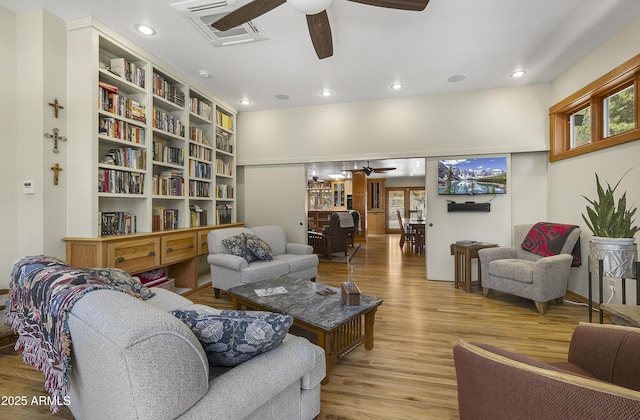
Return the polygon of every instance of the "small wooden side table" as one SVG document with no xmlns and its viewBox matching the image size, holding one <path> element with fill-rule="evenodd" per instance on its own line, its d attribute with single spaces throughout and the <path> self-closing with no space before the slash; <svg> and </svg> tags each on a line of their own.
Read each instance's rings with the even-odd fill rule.
<svg viewBox="0 0 640 420">
<path fill-rule="evenodd" d="M 461 287 L 465 288 L 467 292 L 471 292 L 472 283 L 471 272 L 471 262 L 472 258 L 478 258 L 478 252 L 480 249 L 496 247 L 499 246 L 497 244 L 484 242 L 466 242 L 454 243 L 450 245 L 451 253 L 454 257 L 454 284 L 456 289 Z M 480 261 L 478 260 L 477 274 L 478 282 L 477 281 L 478 286 L 482 286 Z"/>
</svg>

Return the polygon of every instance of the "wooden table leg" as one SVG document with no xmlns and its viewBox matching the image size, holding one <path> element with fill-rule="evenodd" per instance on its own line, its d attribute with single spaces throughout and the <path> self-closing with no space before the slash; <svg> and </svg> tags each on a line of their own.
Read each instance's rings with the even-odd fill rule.
<svg viewBox="0 0 640 420">
<path fill-rule="evenodd" d="M 374 307 L 373 309 L 365 314 L 365 348 L 369 350 L 373 349 L 374 345 L 374 330 L 375 314 L 377 310 L 377 307 Z"/>
<path fill-rule="evenodd" d="M 465 269 L 464 276 L 466 290 L 469 294 L 471 291 L 471 253 L 466 251 L 465 256 Z"/>
<path fill-rule="evenodd" d="M 323 349 L 325 353 L 325 370 L 326 368 L 325 376 L 321 382 L 322 386 L 329 382 L 329 370 L 332 365 L 330 358 L 330 353 L 329 355 L 330 350 L 328 347 L 330 340 L 328 340 L 327 333 L 323 331 L 318 330 L 316 333 L 317 339 L 317 345 Z"/>
</svg>

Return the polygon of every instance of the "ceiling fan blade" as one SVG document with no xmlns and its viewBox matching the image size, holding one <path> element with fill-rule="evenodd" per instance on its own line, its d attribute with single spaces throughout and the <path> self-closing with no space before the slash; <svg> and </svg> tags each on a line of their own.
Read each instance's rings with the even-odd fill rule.
<svg viewBox="0 0 640 420">
<path fill-rule="evenodd" d="M 331 30 L 328 16 L 325 10 L 321 12 L 313 15 L 306 15 L 311 40 L 317 55 L 319 59 L 323 59 L 333 55 L 333 47 Z"/>
<path fill-rule="evenodd" d="M 268 12 L 285 3 L 287 0 L 256 0 L 235 10 L 213 23 L 211 26 L 221 31 L 226 31 L 242 24 L 248 21 L 258 17 Z"/>
<path fill-rule="evenodd" d="M 395 170 L 397 169 L 394 167 L 387 167 L 385 168 L 372 168 L 374 172 L 379 173 Z"/>
<path fill-rule="evenodd" d="M 382 7 L 386 8 L 395 9 L 414 11 L 421 11 L 425 9 L 429 2 L 429 0 L 350 0 L 350 1 L 368 5 Z"/>
</svg>

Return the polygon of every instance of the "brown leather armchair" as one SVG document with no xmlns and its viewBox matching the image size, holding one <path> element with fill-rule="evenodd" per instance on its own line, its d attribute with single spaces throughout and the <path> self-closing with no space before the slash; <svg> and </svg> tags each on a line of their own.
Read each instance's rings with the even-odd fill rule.
<svg viewBox="0 0 640 420">
<path fill-rule="evenodd" d="M 333 213 L 330 218 L 330 222 L 328 226 L 324 227 L 322 233 L 308 231 L 308 244 L 312 246 L 315 253 L 323 255 L 328 259 L 332 258 L 333 253 L 343 252 L 346 256 L 349 243 L 353 243 L 353 237 L 355 233 L 355 227 L 354 218 L 352 214 L 348 212 L 341 212 L 339 213 Z"/>
<path fill-rule="evenodd" d="M 499 419 L 561 419 L 569 420 L 598 419 L 640 419 L 640 329 L 622 326 L 581 323 L 575 330 L 570 343 L 567 362 L 545 363 L 487 345 L 460 341 L 453 351 L 457 379 L 459 411 L 460 419 L 488 420 Z"/>
</svg>

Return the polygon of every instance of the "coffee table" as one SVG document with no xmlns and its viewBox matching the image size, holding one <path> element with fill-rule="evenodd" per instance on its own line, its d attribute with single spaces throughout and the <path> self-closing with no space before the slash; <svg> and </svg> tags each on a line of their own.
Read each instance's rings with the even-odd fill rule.
<svg viewBox="0 0 640 420">
<path fill-rule="evenodd" d="M 376 310 L 383 300 L 379 298 L 362 294 L 361 305 L 348 306 L 344 304 L 340 289 L 303 279 L 282 276 L 232 288 L 226 292 L 231 296 L 234 309 L 265 310 L 292 315 L 294 322 L 291 333 L 309 338 L 325 350 L 326 375 L 322 383 L 326 384 L 329 380 L 329 370 L 338 360 L 363 343 L 366 349 L 372 349 L 374 345 L 374 323 Z M 256 289 L 267 289 L 283 286 L 288 293 L 261 297 L 256 294 Z M 336 294 L 322 295 L 316 292 L 327 289 L 334 290 Z M 308 337 L 304 332 L 312 333 L 312 337 Z"/>
</svg>

